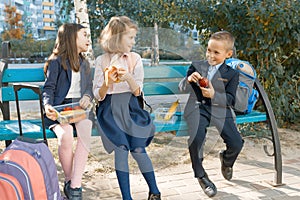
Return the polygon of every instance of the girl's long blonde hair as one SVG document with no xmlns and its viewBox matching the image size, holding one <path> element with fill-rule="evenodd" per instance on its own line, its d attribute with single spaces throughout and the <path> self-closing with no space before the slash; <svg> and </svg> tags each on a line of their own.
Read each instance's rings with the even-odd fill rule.
<svg viewBox="0 0 300 200">
<path fill-rule="evenodd" d="M 111 18 L 109 22 L 106 26 L 101 33 L 99 40 L 99 42 L 104 51 L 108 53 L 121 53 L 124 51 L 121 42 L 122 37 L 125 32 L 129 29 L 133 29 L 138 30 L 138 28 L 137 24 L 132 21 L 131 19 L 126 16 L 116 16 Z"/>
</svg>

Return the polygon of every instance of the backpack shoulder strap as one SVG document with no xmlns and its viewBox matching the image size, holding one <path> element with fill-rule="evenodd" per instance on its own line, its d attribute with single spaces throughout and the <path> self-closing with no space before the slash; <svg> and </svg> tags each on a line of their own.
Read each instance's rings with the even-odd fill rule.
<svg viewBox="0 0 300 200">
<path fill-rule="evenodd" d="M 132 72 L 133 72 L 135 67 L 137 63 L 137 59 L 136 59 L 138 54 L 133 52 L 130 52 L 128 56 L 127 63 L 128 63 L 128 67 L 131 73 Z M 151 105 L 148 104 L 144 98 L 144 94 L 142 90 L 141 93 L 138 97 L 137 96 L 140 105 L 143 109 L 145 104 L 149 109 L 150 111 L 148 112 L 152 113 L 152 109 Z"/>
<path fill-rule="evenodd" d="M 127 64 L 128 62 L 128 67 L 130 72 L 133 72 L 135 67 L 137 63 L 137 59 L 135 58 L 137 58 L 137 54 L 133 52 L 130 52 L 128 55 Z"/>
</svg>

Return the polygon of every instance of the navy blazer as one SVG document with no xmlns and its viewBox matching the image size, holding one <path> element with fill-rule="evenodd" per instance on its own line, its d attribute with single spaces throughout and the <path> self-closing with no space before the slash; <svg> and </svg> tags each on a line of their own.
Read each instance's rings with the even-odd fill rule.
<svg viewBox="0 0 300 200">
<path fill-rule="evenodd" d="M 194 108 L 200 108 L 200 112 L 206 116 L 210 118 L 212 116 L 218 118 L 235 117 L 231 109 L 235 103 L 235 99 L 239 78 L 238 72 L 223 63 L 213 77 L 211 81 L 213 87 L 215 91 L 215 95 L 213 99 L 203 97 L 202 92 L 197 83 L 189 83 L 192 89 L 184 112 L 184 116 L 188 119 L 190 114 L 194 111 L 199 110 Z M 203 77 L 207 77 L 208 69 L 209 65 L 207 61 L 193 61 L 187 72 L 187 77 L 196 71 L 200 73 Z"/>
<path fill-rule="evenodd" d="M 67 63 L 68 69 L 64 70 L 61 64 L 61 59 L 62 58 L 58 57 L 50 61 L 47 71 L 45 83 L 44 83 L 42 96 L 43 96 L 43 105 L 49 104 L 53 106 L 62 104 L 71 86 L 72 72 L 68 62 Z M 87 60 L 80 60 L 80 77 L 81 97 L 88 95 L 93 100 L 92 83 L 92 77 L 91 70 L 89 64 Z"/>
</svg>

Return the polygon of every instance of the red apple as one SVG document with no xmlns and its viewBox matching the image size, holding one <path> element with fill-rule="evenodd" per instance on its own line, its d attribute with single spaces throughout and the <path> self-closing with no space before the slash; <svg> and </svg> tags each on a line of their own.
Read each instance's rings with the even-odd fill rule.
<svg viewBox="0 0 300 200">
<path fill-rule="evenodd" d="M 209 85 L 209 80 L 207 78 L 203 77 L 199 80 L 199 85 L 202 87 L 207 88 Z"/>
</svg>

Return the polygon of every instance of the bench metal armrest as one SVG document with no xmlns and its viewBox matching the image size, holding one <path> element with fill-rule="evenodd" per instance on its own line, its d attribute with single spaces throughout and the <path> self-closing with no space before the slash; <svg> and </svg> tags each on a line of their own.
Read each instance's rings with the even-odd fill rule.
<svg viewBox="0 0 300 200">
<path fill-rule="evenodd" d="M 33 90 L 36 94 L 40 95 L 41 93 L 40 87 L 37 85 L 27 84 L 22 83 L 18 84 L 13 84 L 14 90 L 16 92 L 20 90 L 21 89 L 25 88 Z"/>
<path fill-rule="evenodd" d="M 46 132 L 44 118 L 44 111 L 43 107 L 41 91 L 40 87 L 36 85 L 26 84 L 21 83 L 19 84 L 13 84 L 13 86 L 15 94 L 16 102 L 17 112 L 19 127 L 20 131 L 20 135 L 22 135 L 22 130 L 21 119 L 19 103 L 18 91 L 19 91 L 24 88 L 33 90 L 39 97 L 40 110 L 41 116 L 42 125 L 44 141 L 47 144 Z"/>
</svg>

